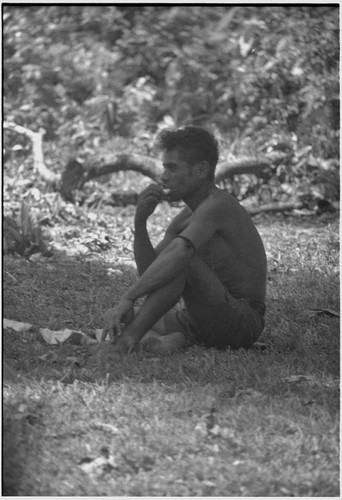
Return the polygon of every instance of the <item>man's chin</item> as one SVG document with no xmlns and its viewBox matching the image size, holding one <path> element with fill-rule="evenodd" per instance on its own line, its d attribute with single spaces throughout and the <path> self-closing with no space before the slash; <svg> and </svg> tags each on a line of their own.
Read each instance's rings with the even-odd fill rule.
<svg viewBox="0 0 342 500">
<path fill-rule="evenodd" d="M 170 189 L 164 189 L 163 192 L 163 198 L 165 201 L 172 202 L 176 202 L 181 201 L 182 197 L 181 199 L 180 195 Z"/>
<path fill-rule="evenodd" d="M 169 198 L 169 202 L 172 203 L 176 203 L 182 201 L 182 200 L 183 199 L 178 196 L 173 196 Z"/>
<path fill-rule="evenodd" d="M 177 202 L 182 200 L 180 199 L 182 199 L 180 195 L 176 193 L 171 191 L 169 194 L 168 199 L 171 202 Z"/>
</svg>

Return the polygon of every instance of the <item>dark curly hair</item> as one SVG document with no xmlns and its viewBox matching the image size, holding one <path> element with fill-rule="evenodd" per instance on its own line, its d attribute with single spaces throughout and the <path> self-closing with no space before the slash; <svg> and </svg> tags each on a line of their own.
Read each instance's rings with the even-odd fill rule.
<svg viewBox="0 0 342 500">
<path fill-rule="evenodd" d="M 177 149 L 181 151 L 186 161 L 192 166 L 204 160 L 207 161 L 210 167 L 210 177 L 214 179 L 216 165 L 217 165 L 219 154 L 218 147 L 218 143 L 215 137 L 210 132 L 200 127 L 192 126 L 188 126 L 184 128 L 176 130 L 164 130 L 160 133 L 157 144 L 161 150 L 166 151 Z"/>
</svg>

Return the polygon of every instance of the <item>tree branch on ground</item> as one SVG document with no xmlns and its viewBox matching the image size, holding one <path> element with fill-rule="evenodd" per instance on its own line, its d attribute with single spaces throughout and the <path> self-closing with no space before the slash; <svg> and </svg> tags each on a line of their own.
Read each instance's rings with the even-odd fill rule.
<svg viewBox="0 0 342 500">
<path fill-rule="evenodd" d="M 279 212 L 290 211 L 296 209 L 302 209 L 305 205 L 301 202 L 296 202 L 292 201 L 290 202 L 276 202 L 262 205 L 253 207 L 247 207 L 246 209 L 250 215 L 255 215 L 260 213 L 271 212 Z"/>
<path fill-rule="evenodd" d="M 22 126 L 16 124 L 12 122 L 4 122 L 3 125 L 4 129 L 12 130 L 17 133 L 25 135 L 31 140 L 32 144 L 32 150 L 34 161 L 34 167 L 44 180 L 50 184 L 57 184 L 60 178 L 59 175 L 50 170 L 45 164 L 44 160 L 43 149 L 42 144 L 45 131 L 41 128 L 38 132 L 35 132 Z"/>
<path fill-rule="evenodd" d="M 53 172 L 45 166 L 42 144 L 44 130 L 40 128 L 39 132 L 34 132 L 26 128 L 11 122 L 5 122 L 3 127 L 17 133 L 26 135 L 32 142 L 32 148 L 34 160 L 34 165 L 38 173 L 50 184 L 57 186 L 66 201 L 74 201 L 74 189 L 82 189 L 85 183 L 93 179 L 121 171 L 132 170 L 148 177 L 157 182 L 162 172 L 158 162 L 153 158 L 137 154 L 120 154 L 108 155 L 93 159 L 83 164 L 74 158 L 69 160 L 61 176 Z M 248 157 L 240 160 L 218 163 L 215 179 L 217 183 L 227 179 L 232 179 L 235 175 L 250 174 L 267 179 L 274 165 L 285 158 L 283 153 L 269 159 L 265 157 L 258 158 Z M 253 215 L 261 212 L 284 211 L 302 207 L 302 203 L 285 202 L 281 203 L 273 203 L 246 209 Z M 129 196 L 130 204 L 132 199 L 132 194 L 130 191 Z M 121 195 L 120 202 L 125 204 L 125 199 L 121 200 Z"/>
<path fill-rule="evenodd" d="M 90 160 L 89 165 L 85 164 L 81 185 L 94 178 L 124 170 L 133 170 L 151 178 L 152 180 L 157 181 L 162 173 L 161 168 L 156 160 L 147 156 L 135 154 L 120 154 L 116 155 L 108 155 L 104 158 Z M 217 183 L 227 179 L 231 179 L 236 175 L 249 174 L 253 174 L 259 177 L 268 178 L 273 165 L 278 164 L 288 156 L 279 152 L 276 157 L 269 158 L 265 157 L 248 157 L 240 160 L 220 162 L 217 166 L 215 179 Z"/>
<path fill-rule="evenodd" d="M 91 159 L 86 163 L 82 164 L 73 159 L 69 161 L 62 175 L 62 193 L 69 192 L 73 189 L 81 189 L 86 182 L 92 179 L 121 171 L 133 170 L 151 178 L 153 181 L 158 181 L 162 172 L 157 161 L 150 157 L 136 154 L 119 154 L 105 157 L 107 158 Z M 271 172 L 274 162 L 262 157 L 262 159 L 250 157 L 242 160 L 238 160 L 230 162 L 223 162 L 218 165 L 215 179 L 217 183 L 227 179 L 232 179 L 235 175 L 248 174 L 252 174 L 267 179 Z"/>
<path fill-rule="evenodd" d="M 91 166 L 85 167 L 85 171 L 83 179 L 83 183 L 100 176 L 122 171 L 133 170 L 151 178 L 153 181 L 158 181 L 162 172 L 161 168 L 158 165 L 157 161 L 149 157 L 136 154 L 119 154 L 114 156 L 92 160 Z"/>
<path fill-rule="evenodd" d="M 220 163 L 217 166 L 215 178 L 216 182 L 220 182 L 226 179 L 232 179 L 236 175 L 249 174 L 253 174 L 259 177 L 265 177 L 270 170 L 272 166 L 270 162 L 267 159 L 261 160 L 254 158 L 247 158 L 247 159 L 230 162 L 226 162 Z"/>
</svg>

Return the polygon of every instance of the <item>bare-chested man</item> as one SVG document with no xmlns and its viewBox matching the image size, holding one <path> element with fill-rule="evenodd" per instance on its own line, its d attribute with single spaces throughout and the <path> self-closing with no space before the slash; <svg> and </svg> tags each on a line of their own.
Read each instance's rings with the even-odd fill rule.
<svg viewBox="0 0 342 500">
<path fill-rule="evenodd" d="M 206 130 L 196 127 L 188 127 L 175 131 L 163 131 L 160 137 L 160 145 L 163 152 L 164 173 L 161 178 L 163 188 L 154 183 L 143 191 L 139 198 L 135 218 L 135 231 L 134 252 L 140 278 L 124 295 L 116 306 L 105 313 L 102 341 L 108 334 L 121 352 L 139 349 L 161 354 L 169 354 L 185 347 L 193 342 L 218 349 L 248 347 L 256 341 L 264 328 L 266 274 L 266 258 L 263 243 L 249 215 L 236 199 L 215 186 L 214 175 L 218 157 L 218 147 L 216 139 Z M 163 189 L 168 192 L 171 201 L 183 200 L 187 206 L 171 221 L 163 239 L 154 249 L 150 241 L 146 226 L 147 220 L 163 198 Z M 147 297 L 140 310 L 133 309 L 134 302 L 141 297 Z M 174 307 L 182 297 L 185 307 L 181 309 Z"/>
</svg>

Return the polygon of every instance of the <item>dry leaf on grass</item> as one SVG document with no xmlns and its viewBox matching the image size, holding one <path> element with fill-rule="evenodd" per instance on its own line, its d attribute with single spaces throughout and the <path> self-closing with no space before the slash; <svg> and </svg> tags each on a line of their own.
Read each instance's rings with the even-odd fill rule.
<svg viewBox="0 0 342 500">
<path fill-rule="evenodd" d="M 340 317 L 340 313 L 330 309 L 320 308 L 315 308 L 313 309 L 309 309 L 307 312 L 308 316 L 313 317 L 313 316 L 322 315 L 326 315 L 332 317 Z"/>
<path fill-rule="evenodd" d="M 120 432 L 120 430 L 115 426 L 111 424 L 100 422 L 96 422 L 92 424 L 92 427 L 95 429 L 103 430 L 107 430 L 114 434 L 119 434 Z"/>
<path fill-rule="evenodd" d="M 292 383 L 311 382 L 311 384 L 314 380 L 315 379 L 311 376 L 308 376 L 300 374 L 296 375 L 293 375 L 284 379 L 286 381 L 284 382 Z"/>
<path fill-rule="evenodd" d="M 66 329 L 58 331 L 53 331 L 47 328 L 40 328 L 39 331 L 43 339 L 48 343 L 52 345 L 57 345 L 66 342 L 70 343 L 74 345 L 78 345 L 92 343 L 97 342 L 93 339 L 92 339 L 82 332 L 69 329 Z"/>
<path fill-rule="evenodd" d="M 19 333 L 24 333 L 28 331 L 33 328 L 33 325 L 13 320 L 5 319 L 3 319 L 3 329 L 5 329 L 9 328 L 14 330 Z"/>
<path fill-rule="evenodd" d="M 252 344 L 251 348 L 255 350 L 259 350 L 262 351 L 267 349 L 268 347 L 269 346 L 265 343 L 261 342 L 254 342 L 256 343 Z"/>
<path fill-rule="evenodd" d="M 84 472 L 90 476 L 93 480 L 98 479 L 117 468 L 117 464 L 116 463 L 113 455 L 110 455 L 109 451 L 106 447 L 102 447 L 101 452 L 102 456 L 95 458 L 85 457 L 81 459 L 78 465 Z"/>
<path fill-rule="evenodd" d="M 103 331 L 102 329 L 96 329 L 95 331 L 96 335 L 96 338 L 98 342 L 101 342 L 101 339 Z"/>
</svg>

